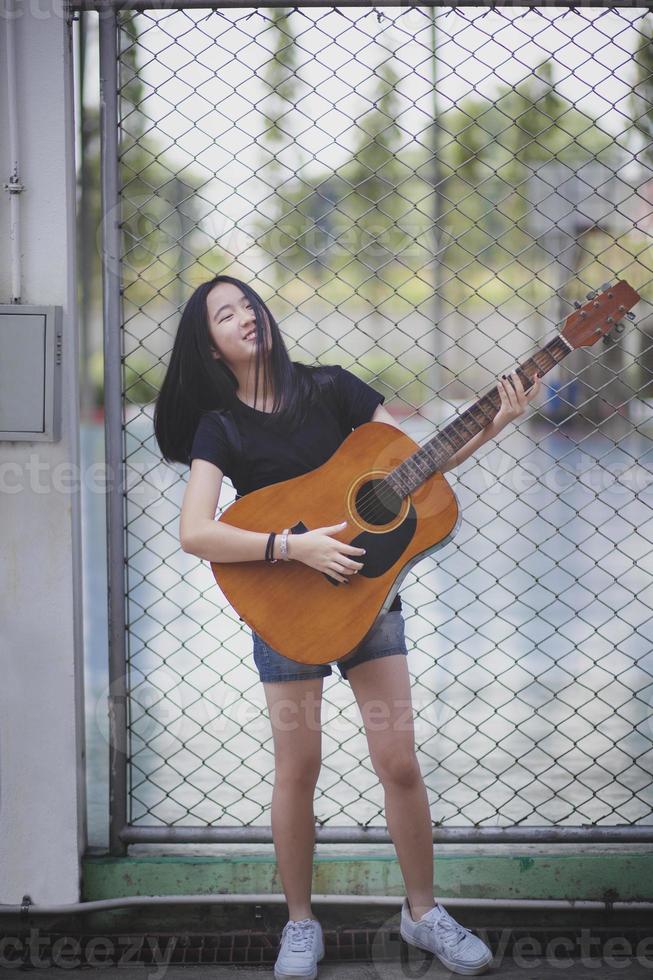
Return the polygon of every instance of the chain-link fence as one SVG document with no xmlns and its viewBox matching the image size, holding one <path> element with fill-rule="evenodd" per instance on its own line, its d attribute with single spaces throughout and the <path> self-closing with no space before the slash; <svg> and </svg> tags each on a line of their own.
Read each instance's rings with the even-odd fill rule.
<svg viewBox="0 0 653 980">
<path fill-rule="evenodd" d="M 152 406 L 184 302 L 196 285 L 221 271 L 249 280 L 271 306 L 294 360 L 342 364 L 378 389 L 405 431 L 419 443 L 550 338 L 586 291 L 623 277 L 642 295 L 636 321 L 610 343 L 574 352 L 548 377 L 536 407 L 449 474 L 464 518 L 454 541 L 410 570 L 402 584 L 418 752 L 437 838 L 471 840 L 500 826 L 504 839 L 598 839 L 602 833 L 633 840 L 650 831 L 652 786 L 653 422 L 651 287 L 653 211 L 653 14 L 644 8 L 314 7 L 193 9 L 117 11 L 101 26 L 105 167 L 117 169 L 103 177 L 105 214 L 121 216 L 114 229 L 105 227 L 104 250 L 120 258 L 106 278 L 105 317 L 120 317 L 120 340 L 107 331 L 106 400 L 114 447 L 125 449 L 126 499 L 114 495 L 112 524 L 112 838 L 114 850 L 129 840 L 268 841 L 274 753 L 263 694 L 251 655 L 251 633 L 216 587 L 209 565 L 180 551 L 177 519 L 188 470 L 162 464 L 152 430 Z M 387 840 L 382 796 L 351 689 L 335 673 L 324 682 L 323 763 L 315 803 L 318 840 Z M 126 652 L 121 631 L 123 556 L 126 560 Z M 226 482 L 219 507 L 229 507 L 235 492 Z"/>
</svg>

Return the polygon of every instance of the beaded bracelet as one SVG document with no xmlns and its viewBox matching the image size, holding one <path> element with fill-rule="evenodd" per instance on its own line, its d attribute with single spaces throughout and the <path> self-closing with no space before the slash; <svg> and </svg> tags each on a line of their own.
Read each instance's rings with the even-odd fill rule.
<svg viewBox="0 0 653 980">
<path fill-rule="evenodd" d="M 280 554 L 281 559 L 285 561 L 291 560 L 288 556 L 287 539 L 290 532 L 290 528 L 285 528 L 282 533 L 281 537 Z"/>
<path fill-rule="evenodd" d="M 271 532 L 266 546 L 265 559 L 268 564 L 273 564 L 280 560 L 272 557 L 274 553 L 274 541 L 276 537 L 276 532 Z M 285 528 L 281 536 L 280 556 L 284 561 L 288 561 L 292 560 L 288 556 L 287 541 L 288 533 L 291 533 L 289 528 Z"/>
</svg>

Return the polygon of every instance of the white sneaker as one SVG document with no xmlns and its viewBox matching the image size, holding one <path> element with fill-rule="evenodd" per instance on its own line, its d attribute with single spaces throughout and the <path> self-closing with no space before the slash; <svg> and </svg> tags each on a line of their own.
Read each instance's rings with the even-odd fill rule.
<svg viewBox="0 0 653 980">
<path fill-rule="evenodd" d="M 455 973 L 469 975 L 483 973 L 493 961 L 492 952 L 483 941 L 453 919 L 440 903 L 430 910 L 416 922 L 412 919 L 407 898 L 405 897 L 401 912 L 400 934 L 406 942 L 432 953 L 449 969 Z"/>
<path fill-rule="evenodd" d="M 324 957 L 325 952 L 322 929 L 320 923 L 316 920 L 309 917 L 299 921 L 289 920 L 283 928 L 281 939 L 281 947 L 274 968 L 274 975 L 277 980 L 290 980 L 290 978 L 308 978 L 314 980 L 317 976 L 317 962 Z"/>
</svg>

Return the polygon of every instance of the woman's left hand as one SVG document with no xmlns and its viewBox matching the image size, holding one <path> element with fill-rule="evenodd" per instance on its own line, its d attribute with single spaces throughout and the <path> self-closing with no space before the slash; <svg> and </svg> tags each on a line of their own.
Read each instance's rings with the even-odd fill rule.
<svg viewBox="0 0 653 980">
<path fill-rule="evenodd" d="M 501 402 L 500 409 L 491 424 L 496 431 L 500 430 L 507 424 L 522 415 L 530 402 L 538 395 L 541 388 L 540 380 L 541 376 L 539 372 L 535 374 L 532 386 L 525 392 L 520 378 L 516 370 L 509 376 L 505 376 L 499 380 L 498 386 Z"/>
</svg>

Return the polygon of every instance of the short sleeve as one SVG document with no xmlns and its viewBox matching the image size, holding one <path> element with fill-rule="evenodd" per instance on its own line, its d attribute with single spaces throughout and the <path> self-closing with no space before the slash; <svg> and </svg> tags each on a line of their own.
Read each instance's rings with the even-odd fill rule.
<svg viewBox="0 0 653 980">
<path fill-rule="evenodd" d="M 370 421 L 377 406 L 385 401 L 385 396 L 377 391 L 353 373 L 338 365 L 335 376 L 336 388 L 341 410 L 350 430 Z"/>
<path fill-rule="evenodd" d="M 189 466 L 194 458 L 200 458 L 208 461 L 219 467 L 223 474 L 230 475 L 232 471 L 232 452 L 225 427 L 218 412 L 206 412 L 201 417 L 195 433 L 189 458 Z"/>
</svg>

